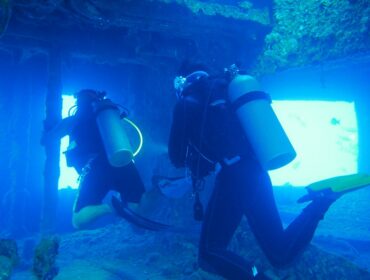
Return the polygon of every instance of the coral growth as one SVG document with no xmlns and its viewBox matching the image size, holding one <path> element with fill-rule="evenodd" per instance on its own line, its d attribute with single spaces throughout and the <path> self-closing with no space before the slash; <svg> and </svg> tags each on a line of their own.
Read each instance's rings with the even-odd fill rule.
<svg viewBox="0 0 370 280">
<path fill-rule="evenodd" d="M 13 268 L 17 265 L 19 261 L 18 250 L 16 242 L 14 240 L 6 239 L 0 239 L 0 278 L 1 280 L 5 280 L 10 279 L 12 272 Z"/>
<path fill-rule="evenodd" d="M 270 22 L 269 14 L 267 9 L 258 9 L 254 8 L 252 3 L 248 1 L 240 1 L 236 4 L 225 4 L 215 3 L 212 1 L 186 0 L 159 0 L 159 2 L 172 3 L 174 2 L 178 4 L 186 7 L 196 14 L 202 13 L 205 15 L 212 16 L 219 15 L 223 17 L 236 19 L 241 20 L 251 20 L 263 24 L 269 24 Z"/>
<path fill-rule="evenodd" d="M 274 16 L 276 21 L 273 30 L 265 39 L 265 46 L 263 54 L 260 56 L 258 65 L 254 68 L 256 73 L 267 73 L 286 68 L 300 66 L 317 63 L 325 60 L 341 58 L 356 53 L 369 51 L 370 41 L 370 7 L 367 0 L 351 1 L 319 0 L 310 0 L 306 1 L 294 0 L 276 0 Z"/>
<path fill-rule="evenodd" d="M 51 237 L 49 238 L 43 238 L 35 250 L 34 256 L 33 267 L 33 272 L 35 276 L 39 279 L 46 280 L 50 280 L 54 278 L 58 273 L 58 269 L 56 265 L 56 258 L 58 254 L 59 246 L 59 239 L 56 237 Z"/>
</svg>

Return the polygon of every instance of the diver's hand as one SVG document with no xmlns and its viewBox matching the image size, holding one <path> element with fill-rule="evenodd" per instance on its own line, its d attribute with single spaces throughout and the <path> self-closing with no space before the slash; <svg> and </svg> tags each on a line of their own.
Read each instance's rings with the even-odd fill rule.
<svg viewBox="0 0 370 280">
<path fill-rule="evenodd" d="M 56 141 L 71 133 L 73 129 L 77 123 L 77 119 L 74 115 L 69 117 L 65 118 L 60 121 L 56 122 L 50 122 L 45 120 L 43 123 L 43 127 L 44 127 L 41 137 L 40 142 L 40 144 L 44 146 L 52 141 Z"/>
</svg>

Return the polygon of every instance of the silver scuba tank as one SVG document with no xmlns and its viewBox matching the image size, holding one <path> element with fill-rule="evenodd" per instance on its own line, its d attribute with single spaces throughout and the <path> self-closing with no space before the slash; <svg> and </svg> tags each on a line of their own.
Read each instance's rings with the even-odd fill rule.
<svg viewBox="0 0 370 280">
<path fill-rule="evenodd" d="M 228 97 L 236 113 L 258 159 L 263 168 L 267 170 L 271 170 L 279 168 L 289 163 L 296 157 L 296 153 L 285 132 L 270 104 L 271 102 L 270 96 L 263 92 L 257 80 L 251 76 L 237 73 L 230 83 L 228 89 Z"/>
<path fill-rule="evenodd" d="M 132 161 L 133 157 L 133 153 L 128 136 L 122 124 L 119 107 L 109 99 L 103 99 L 94 103 L 94 109 L 96 116 L 96 120 L 98 127 L 104 146 L 107 157 L 110 164 L 115 167 L 120 167 L 124 166 L 128 164 Z"/>
</svg>

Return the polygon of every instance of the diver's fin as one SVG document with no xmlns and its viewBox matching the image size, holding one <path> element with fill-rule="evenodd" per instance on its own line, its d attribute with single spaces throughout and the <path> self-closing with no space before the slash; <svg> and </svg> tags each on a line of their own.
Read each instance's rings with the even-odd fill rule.
<svg viewBox="0 0 370 280">
<path fill-rule="evenodd" d="M 345 193 L 354 191 L 361 188 L 366 187 L 370 185 L 370 175 L 363 173 L 358 173 L 354 174 L 334 177 L 316 182 L 311 184 L 306 187 L 308 194 L 302 197 L 297 200 L 298 203 L 306 202 L 314 199 L 318 197 L 331 197 L 334 199 L 338 198 Z"/>
<path fill-rule="evenodd" d="M 370 175 L 363 173 L 358 173 L 354 174 L 334 177 L 316 182 L 311 184 L 306 187 L 313 191 L 322 191 L 320 190 L 330 189 L 334 192 L 345 192 L 350 191 L 370 185 Z"/>
<path fill-rule="evenodd" d="M 146 218 L 141 216 L 130 209 L 129 209 L 127 204 L 121 201 L 116 197 L 112 196 L 112 205 L 115 210 L 117 214 L 129 222 L 136 225 L 137 226 L 146 229 L 154 231 L 163 231 L 171 229 L 171 226 L 150 220 Z"/>
<path fill-rule="evenodd" d="M 313 191 L 307 187 L 306 188 L 306 189 L 308 193 L 297 200 L 297 203 L 302 203 L 310 201 L 316 199 L 320 197 L 325 197 L 334 200 L 338 199 L 343 193 L 336 193 L 334 192 L 330 189 L 326 189 L 319 191 Z"/>
</svg>

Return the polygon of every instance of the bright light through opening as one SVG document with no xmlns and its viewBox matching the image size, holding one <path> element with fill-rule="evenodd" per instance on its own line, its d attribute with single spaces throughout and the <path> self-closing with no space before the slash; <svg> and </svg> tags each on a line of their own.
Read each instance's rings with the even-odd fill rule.
<svg viewBox="0 0 370 280">
<path fill-rule="evenodd" d="M 59 189 L 68 188 L 78 188 L 78 174 L 75 170 L 75 169 L 67 166 L 65 156 L 63 152 L 66 151 L 69 143 L 69 136 L 66 136 L 61 139 L 61 144 L 60 148 L 61 152 L 60 157 L 60 174 L 59 181 L 58 186 L 59 184 Z M 75 104 L 75 98 L 71 95 L 64 95 L 62 96 L 63 100 L 62 117 L 64 118 L 68 116 L 68 112 L 71 107 Z"/>
<path fill-rule="evenodd" d="M 273 101 L 273 107 L 289 138 L 297 153 L 296 159 L 286 166 L 274 171 L 269 172 L 274 186 L 288 185 L 297 186 L 305 186 L 316 181 L 331 177 L 356 173 L 358 170 L 358 134 L 355 107 L 353 102 L 299 101 Z"/>
<path fill-rule="evenodd" d="M 274 186 L 281 186 L 285 185 L 298 186 L 305 186 L 316 181 L 331 177 L 355 173 L 358 171 L 358 137 L 356 113 L 354 103 L 346 102 L 308 101 L 274 101 L 272 105 L 290 140 L 297 153 L 296 159 L 289 164 L 277 170 L 269 172 Z M 74 168 L 67 167 L 65 156 L 62 152 L 67 149 L 69 140 L 67 135 L 61 141 L 59 189 L 68 188 L 78 188 L 78 175 Z M 75 103 L 75 98 L 70 95 L 63 95 L 63 118 L 68 117 L 68 111 Z"/>
</svg>

